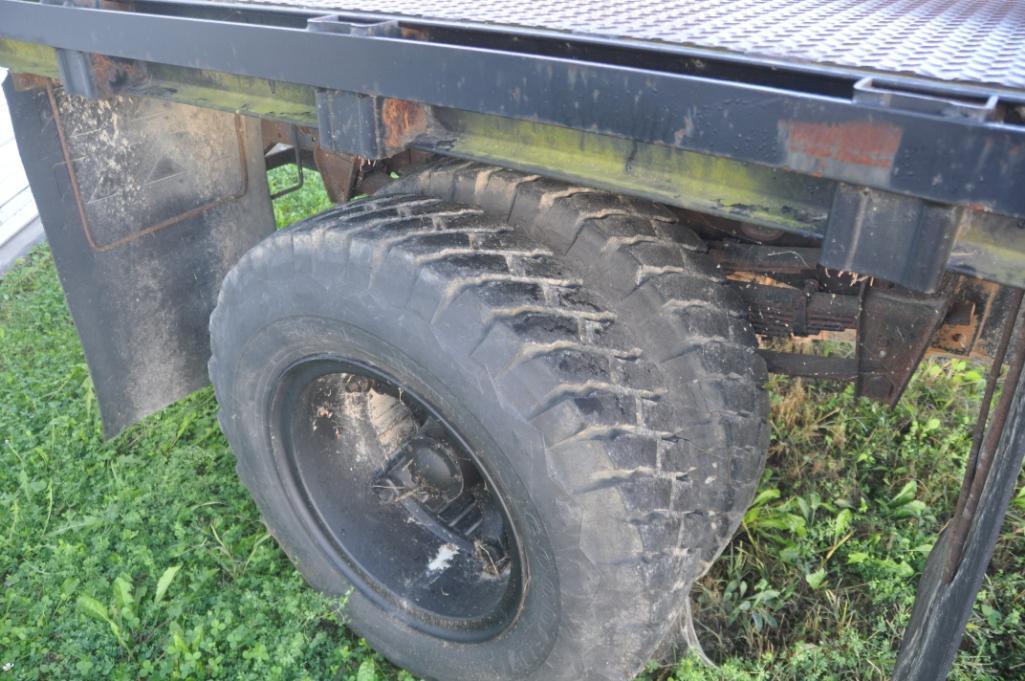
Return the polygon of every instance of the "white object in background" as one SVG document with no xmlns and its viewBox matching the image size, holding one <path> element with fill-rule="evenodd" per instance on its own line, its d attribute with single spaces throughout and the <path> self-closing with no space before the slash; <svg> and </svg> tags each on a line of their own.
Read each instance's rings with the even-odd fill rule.
<svg viewBox="0 0 1025 681">
<path fill-rule="evenodd" d="M 0 94 L 0 275 L 10 268 L 16 260 L 45 238 L 34 200 L 18 153 L 6 99 Z M 0 83 L 7 77 L 6 69 L 0 69 Z"/>
</svg>

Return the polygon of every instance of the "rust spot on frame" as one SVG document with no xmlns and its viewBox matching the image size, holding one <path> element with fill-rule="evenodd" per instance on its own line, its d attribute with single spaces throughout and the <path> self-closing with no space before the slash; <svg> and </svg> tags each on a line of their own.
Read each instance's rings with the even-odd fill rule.
<svg viewBox="0 0 1025 681">
<path fill-rule="evenodd" d="M 53 82 L 50 78 L 33 74 L 12 72 L 10 74 L 12 78 L 14 89 L 17 91 L 25 91 L 37 89 L 44 89 L 53 84 Z"/>
<path fill-rule="evenodd" d="M 138 85 L 144 83 L 148 77 L 148 73 L 143 63 L 131 60 L 117 59 L 98 54 L 91 55 L 94 79 L 100 96 L 105 98 L 115 96 L 120 89 L 129 85 Z"/>
<path fill-rule="evenodd" d="M 389 98 L 384 98 L 381 107 L 381 118 L 385 145 L 389 150 L 400 151 L 406 148 L 410 142 L 420 135 L 427 132 L 429 127 L 429 117 L 426 107 L 422 104 L 412 101 Z"/>
<path fill-rule="evenodd" d="M 902 129 L 888 124 L 867 122 L 855 122 L 830 124 L 799 121 L 786 121 L 782 123 L 785 133 L 787 154 L 792 157 L 796 156 L 812 161 L 814 167 L 805 169 L 819 172 L 836 163 L 849 164 L 869 169 L 891 170 L 902 139 Z"/>
</svg>

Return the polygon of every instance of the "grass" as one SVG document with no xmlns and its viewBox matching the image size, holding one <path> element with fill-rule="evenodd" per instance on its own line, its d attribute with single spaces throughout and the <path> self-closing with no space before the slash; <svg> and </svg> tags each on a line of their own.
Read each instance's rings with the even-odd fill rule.
<svg viewBox="0 0 1025 681">
<path fill-rule="evenodd" d="M 233 458 L 217 426 L 211 390 L 201 391 L 105 443 L 88 372 L 48 251 L 41 247 L 0 280 L 0 674 L 0 679 L 166 678 L 412 680 L 347 631 L 332 602 L 308 589 L 262 526 L 257 511 L 234 475 Z M 638 681 L 737 679 L 886 679 L 927 552 L 954 501 L 982 385 L 980 369 L 961 361 L 930 361 L 919 372 L 905 398 L 894 411 L 853 398 L 851 391 L 778 378 L 772 380 L 773 437 L 768 468 L 756 503 L 735 540 L 694 592 L 698 633 L 719 669 L 707 669 L 690 658 L 672 667 L 653 666 Z M 955 668 L 954 679 L 1025 679 L 1025 492 L 1018 493 Z M 319 179 L 311 172 L 305 189 L 276 203 L 280 224 L 326 207 Z M 287 169 L 274 173 L 275 183 L 289 183 Z"/>
</svg>

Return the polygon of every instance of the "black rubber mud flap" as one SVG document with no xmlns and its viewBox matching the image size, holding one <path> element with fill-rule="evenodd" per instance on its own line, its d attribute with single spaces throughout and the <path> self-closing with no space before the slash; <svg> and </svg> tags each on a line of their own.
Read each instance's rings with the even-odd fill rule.
<svg viewBox="0 0 1025 681">
<path fill-rule="evenodd" d="M 132 423 L 207 384 L 208 319 L 224 276 L 245 251 L 275 229 L 267 188 L 259 122 L 232 114 L 143 98 L 123 98 L 95 101 L 65 95 L 59 87 L 16 91 L 9 77 L 4 84 L 20 152 L 94 382 L 106 435 L 113 436 Z"/>
</svg>

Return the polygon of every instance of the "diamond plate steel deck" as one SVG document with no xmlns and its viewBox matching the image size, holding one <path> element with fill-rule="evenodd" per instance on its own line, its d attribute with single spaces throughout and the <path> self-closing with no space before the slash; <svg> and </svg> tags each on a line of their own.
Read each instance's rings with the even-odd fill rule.
<svg viewBox="0 0 1025 681">
<path fill-rule="evenodd" d="M 830 65 L 973 84 L 1025 89 L 1025 2 L 1013 0 L 532 0 L 247 0 L 264 4 L 334 12 L 367 13 L 532 29 L 619 40 L 634 40 L 708 49 L 817 65 Z"/>
</svg>

